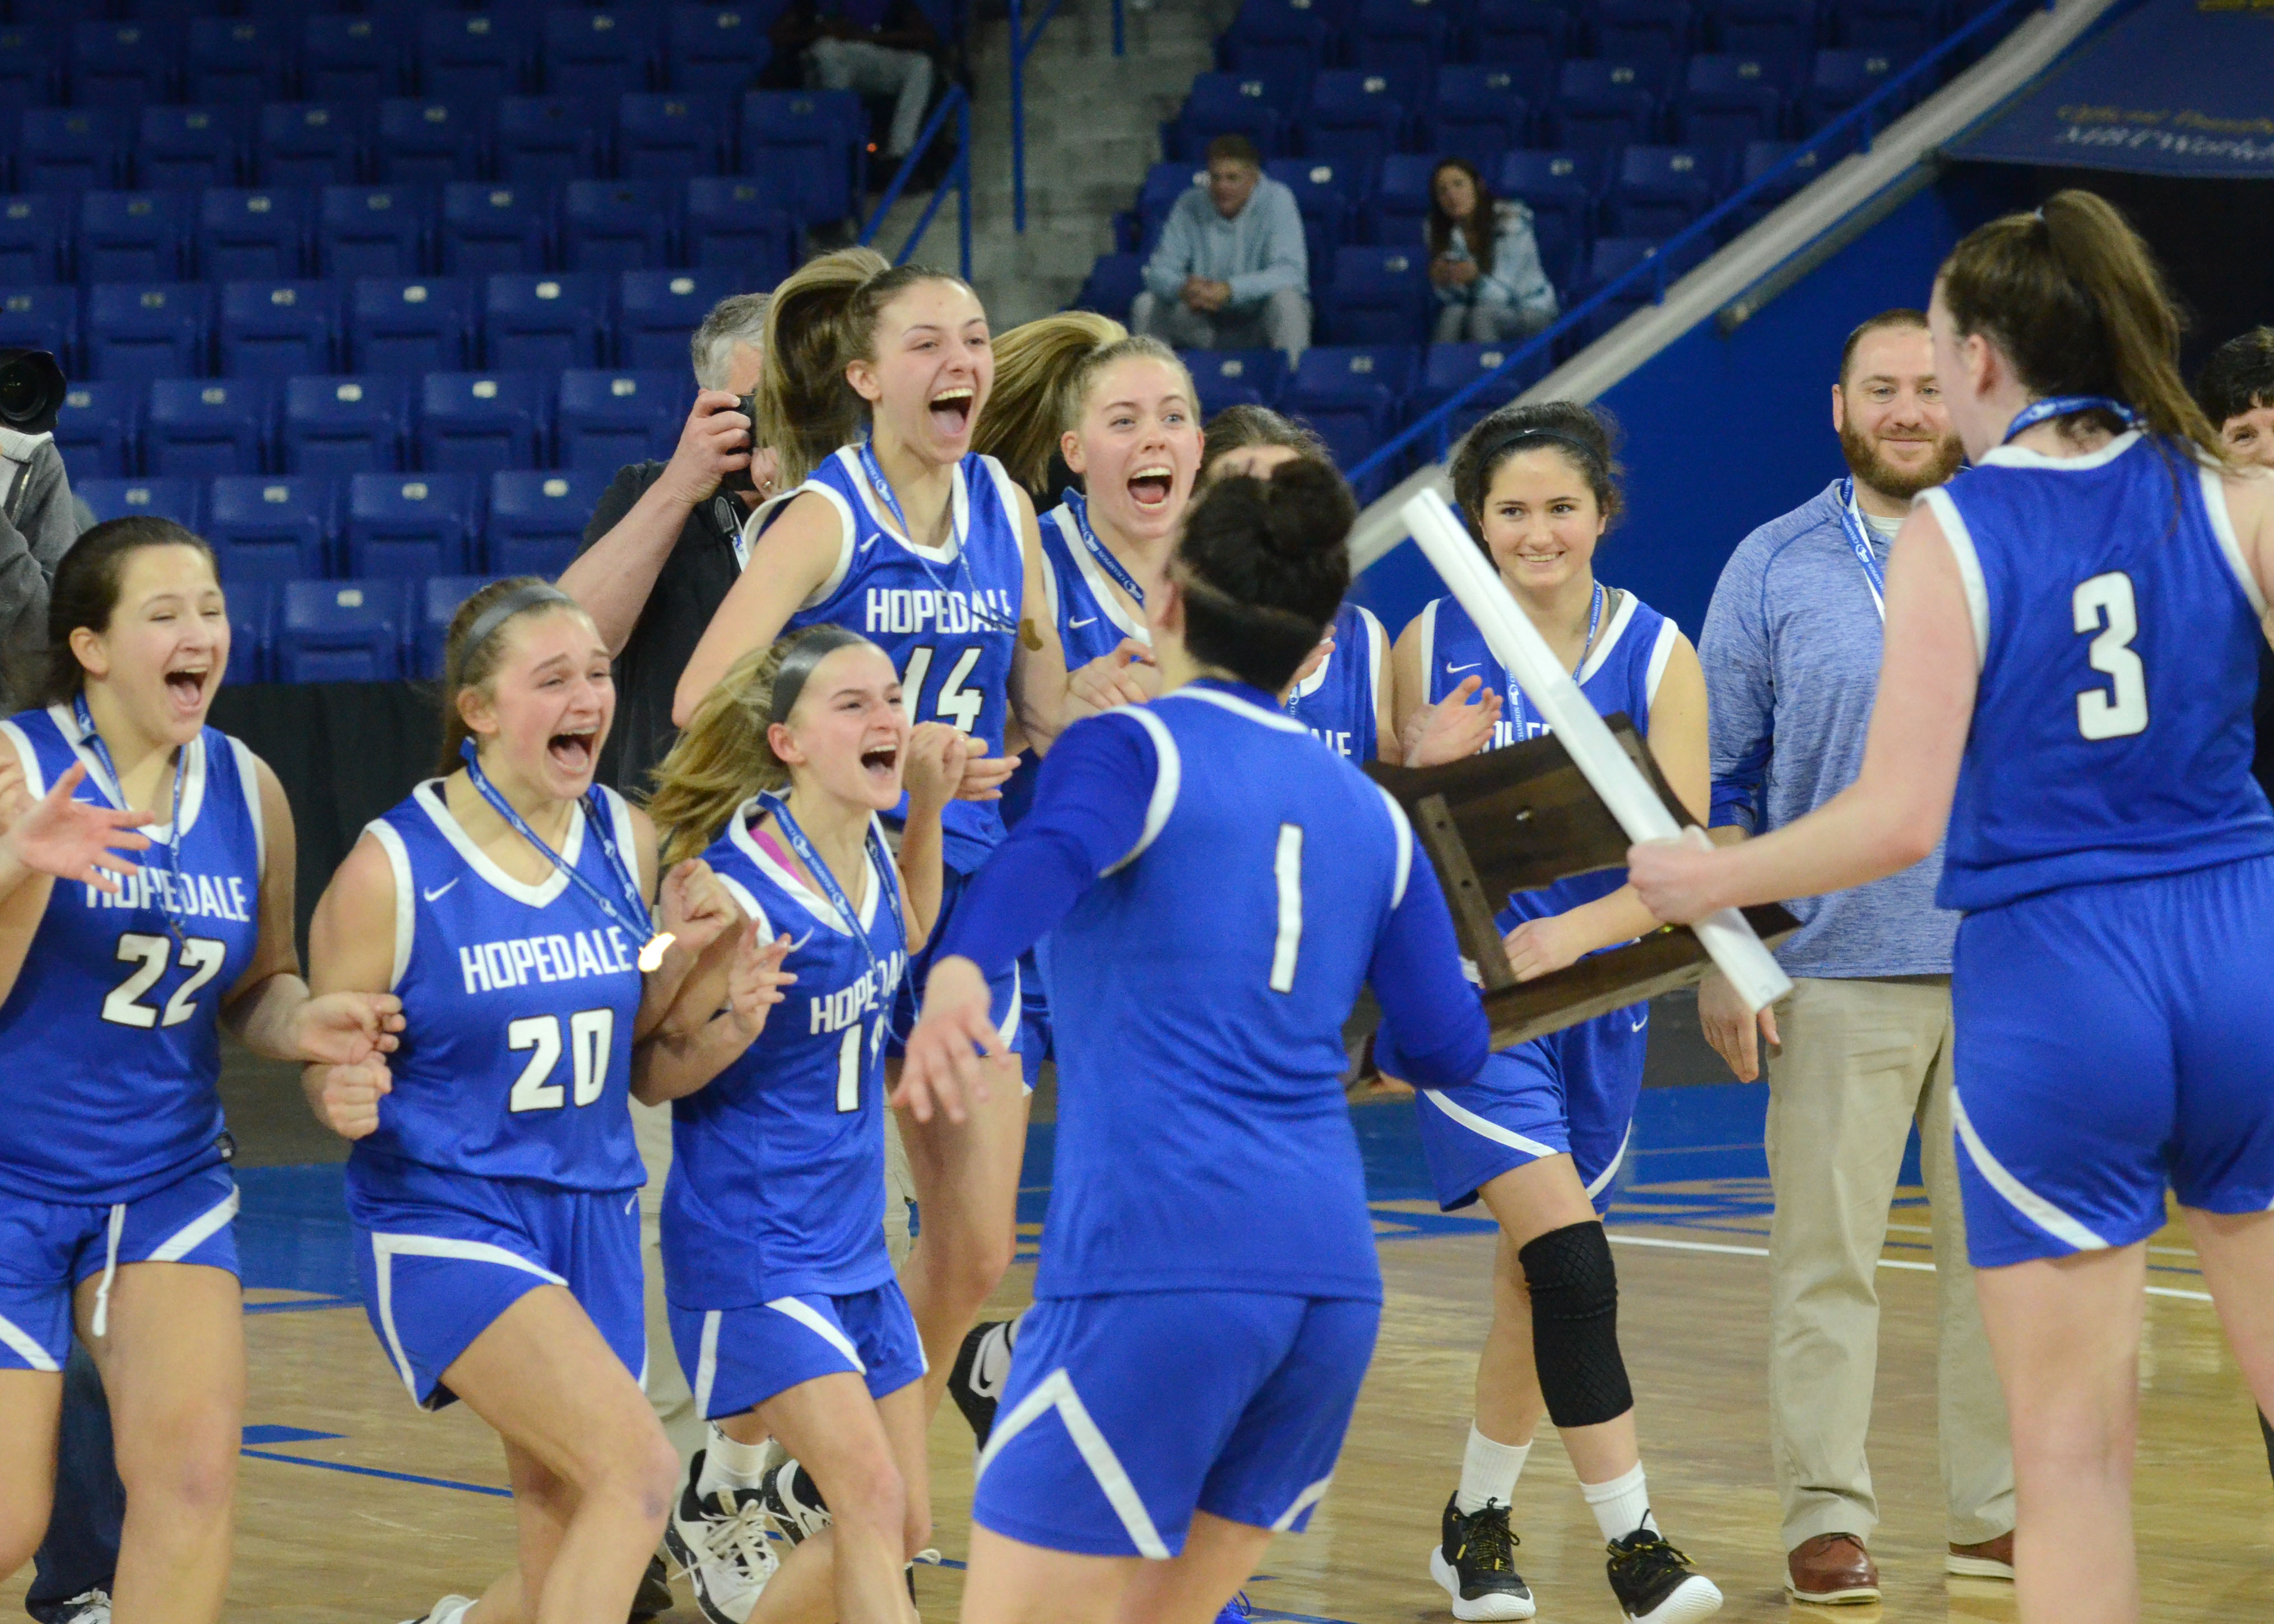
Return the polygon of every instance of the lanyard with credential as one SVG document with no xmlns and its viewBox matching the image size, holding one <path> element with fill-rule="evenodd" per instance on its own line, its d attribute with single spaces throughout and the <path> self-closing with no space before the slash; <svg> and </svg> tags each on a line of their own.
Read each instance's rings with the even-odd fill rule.
<svg viewBox="0 0 2274 1624">
<path fill-rule="evenodd" d="M 1593 586 L 1588 633 L 1579 662 L 1573 673 L 1575 681 L 1578 680 L 1595 645 L 1607 599 L 1606 590 L 1598 581 Z M 1517 741 L 1529 738 L 1526 718 L 1526 705 L 1520 688 L 1511 676 L 1508 682 L 1508 695 L 1515 717 L 1514 725 Z M 1543 732 L 1547 731 L 1543 719 Z"/>
<path fill-rule="evenodd" d="M 2130 428 L 2138 426 L 2138 415 L 2130 406 L 2108 397 L 2092 395 L 2050 396 L 2030 403 L 2014 416 L 2000 442 L 2008 443 L 2029 428 L 2050 419 L 2096 410 L 2110 413 Z"/>
<path fill-rule="evenodd" d="M 109 792 L 117 796 L 120 810 L 128 810 L 124 787 L 109 748 L 94 724 L 83 691 L 73 696 L 74 717 L 85 743 L 91 748 L 109 781 Z M 167 867 L 177 890 L 182 887 L 181 846 L 184 831 L 183 795 L 189 747 L 185 744 L 177 749 L 167 852 Z M 187 946 L 184 928 L 166 899 L 174 893 L 162 887 L 154 889 L 169 930 L 178 944 Z"/>
<path fill-rule="evenodd" d="M 642 942 L 636 959 L 641 972 L 652 972 L 659 966 L 674 938 L 671 934 L 655 931 L 651 925 L 635 925 L 595 883 L 540 838 L 488 779 L 479 764 L 475 742 L 470 739 L 462 743 L 461 751 L 472 786 L 507 823 L 587 895 L 611 921 Z M 589 826 L 599 842 L 607 865 L 639 920 L 648 919 L 648 908 L 636 881 L 608 830 L 609 817 L 596 792 L 588 792 L 581 804 Z"/>
<path fill-rule="evenodd" d="M 1146 593 L 1123 564 L 1099 541 L 1088 518 L 1086 497 L 1071 487 L 1062 492 L 1065 505 L 1073 518 L 1080 537 L 1088 550 L 1113 581 L 1142 608 L 1146 603 Z"/>
<path fill-rule="evenodd" d="M 870 440 L 863 440 L 855 447 L 864 475 L 877 500 L 885 506 L 927 576 L 944 594 L 954 590 L 943 582 L 915 547 L 917 544 L 893 488 L 885 476 Z M 968 529 L 957 523 L 951 502 L 951 542 L 955 551 L 955 565 L 963 583 L 966 598 L 973 621 L 989 629 L 1015 634 L 1020 629 L 1015 620 L 1006 620 L 984 606 L 969 562 Z"/>
<path fill-rule="evenodd" d="M 1841 522 L 1848 543 L 1856 557 L 1883 624 L 1885 620 L 1885 571 L 1871 545 L 1871 534 L 1860 511 L 1852 476 L 1842 480 L 1841 487 Z"/>
<path fill-rule="evenodd" d="M 886 993 L 883 966 L 843 887 L 820 857 L 787 808 L 786 799 L 771 792 L 761 792 L 757 800 L 772 815 L 783 836 L 843 921 L 869 964 L 880 999 Z M 889 883 L 885 877 L 892 872 L 890 858 L 872 821 L 864 841 L 864 849 L 882 884 Z M 903 952 L 906 947 L 905 925 L 894 911 L 896 929 L 900 934 Z M 891 898 L 878 897 L 879 908 L 891 907 Z"/>
</svg>

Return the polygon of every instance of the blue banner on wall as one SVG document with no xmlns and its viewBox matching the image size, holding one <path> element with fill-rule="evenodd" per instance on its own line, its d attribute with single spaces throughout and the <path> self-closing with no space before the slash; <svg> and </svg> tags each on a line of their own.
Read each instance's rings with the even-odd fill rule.
<svg viewBox="0 0 2274 1624">
<path fill-rule="evenodd" d="M 2199 178 L 2274 178 L 2274 4 L 2266 0 L 2150 0 L 2137 12 L 2093 38 L 2042 79 L 1945 151 L 1953 159 L 2107 169 Z"/>
</svg>

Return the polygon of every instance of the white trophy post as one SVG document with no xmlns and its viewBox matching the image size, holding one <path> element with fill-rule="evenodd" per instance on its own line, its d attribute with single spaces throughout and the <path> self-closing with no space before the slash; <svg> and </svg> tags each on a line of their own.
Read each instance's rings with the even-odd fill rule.
<svg viewBox="0 0 2274 1624">
<path fill-rule="evenodd" d="M 1682 830 L 1644 775 L 1621 748 L 1603 720 L 1505 588 L 1464 526 L 1440 493 L 1426 490 L 1404 504 L 1401 514 L 1419 545 L 1478 628 L 1488 648 L 1514 680 L 1633 842 L 1681 839 Z M 1727 908 L 1691 926 L 1700 943 L 1751 1008 L 1757 1011 L 1790 992 L 1793 984 L 1737 910 Z"/>
</svg>

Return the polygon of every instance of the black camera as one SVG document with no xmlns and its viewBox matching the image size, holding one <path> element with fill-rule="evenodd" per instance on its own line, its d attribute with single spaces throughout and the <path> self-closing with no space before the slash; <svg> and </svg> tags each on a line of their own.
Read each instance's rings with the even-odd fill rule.
<svg viewBox="0 0 2274 1624">
<path fill-rule="evenodd" d="M 748 463 L 742 469 L 728 470 L 721 478 L 719 487 L 723 492 L 734 492 L 756 491 Z M 747 417 L 750 423 L 749 443 L 746 448 L 754 457 L 757 446 L 756 432 L 757 419 L 757 392 L 755 388 L 742 398 L 734 409 Z"/>
<path fill-rule="evenodd" d="M 0 425 L 28 436 L 49 432 L 55 427 L 66 392 L 66 379 L 54 355 L 44 350 L 0 347 Z"/>
</svg>

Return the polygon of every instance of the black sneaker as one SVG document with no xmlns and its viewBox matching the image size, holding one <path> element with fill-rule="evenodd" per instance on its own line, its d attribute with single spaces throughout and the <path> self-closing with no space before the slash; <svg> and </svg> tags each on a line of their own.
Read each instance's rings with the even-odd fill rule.
<svg viewBox="0 0 2274 1624">
<path fill-rule="evenodd" d="M 722 1488 L 706 1496 L 697 1494 L 706 1452 L 698 1449 L 690 1462 L 681 1495 L 665 1530 L 665 1548 L 689 1575 L 698 1607 L 711 1624 L 742 1624 L 779 1565 L 764 1528 L 771 1510 L 761 1491 Z M 667 1611 L 671 1603 L 666 1584 L 661 1611 Z"/>
<path fill-rule="evenodd" d="M 983 1322 L 975 1326 L 961 1343 L 946 1388 L 975 1435 L 978 1446 L 983 1449 L 990 1434 L 1011 1361 L 1007 1343 L 1010 1322 Z"/>
<path fill-rule="evenodd" d="M 669 1571 L 662 1553 L 659 1553 L 651 1556 L 629 1610 L 628 1624 L 644 1624 L 670 1611 L 674 1603 L 669 1585 Z"/>
<path fill-rule="evenodd" d="M 769 1470 L 762 1480 L 762 1492 L 767 1515 L 784 1538 L 794 1546 L 830 1525 L 832 1518 L 817 1485 L 794 1458 Z"/>
<path fill-rule="evenodd" d="M 1723 1603 L 1722 1594 L 1712 1581 L 1696 1570 L 1685 1555 L 1653 1530 L 1645 1527 L 1608 1545 L 1608 1575 L 1614 1592 L 1631 1624 L 1694 1624 L 1720 1612 Z"/>
<path fill-rule="evenodd" d="M 1459 1512 L 1457 1494 L 1449 1499 L 1443 1513 L 1442 1544 L 1431 1551 L 1430 1567 L 1433 1578 L 1449 1595 L 1453 1617 L 1462 1620 L 1519 1620 L 1533 1618 L 1536 1609 L 1532 1596 L 1513 1563 L 1513 1547 L 1519 1542 L 1509 1526 L 1510 1508 L 1495 1500 L 1471 1515 Z"/>
</svg>

